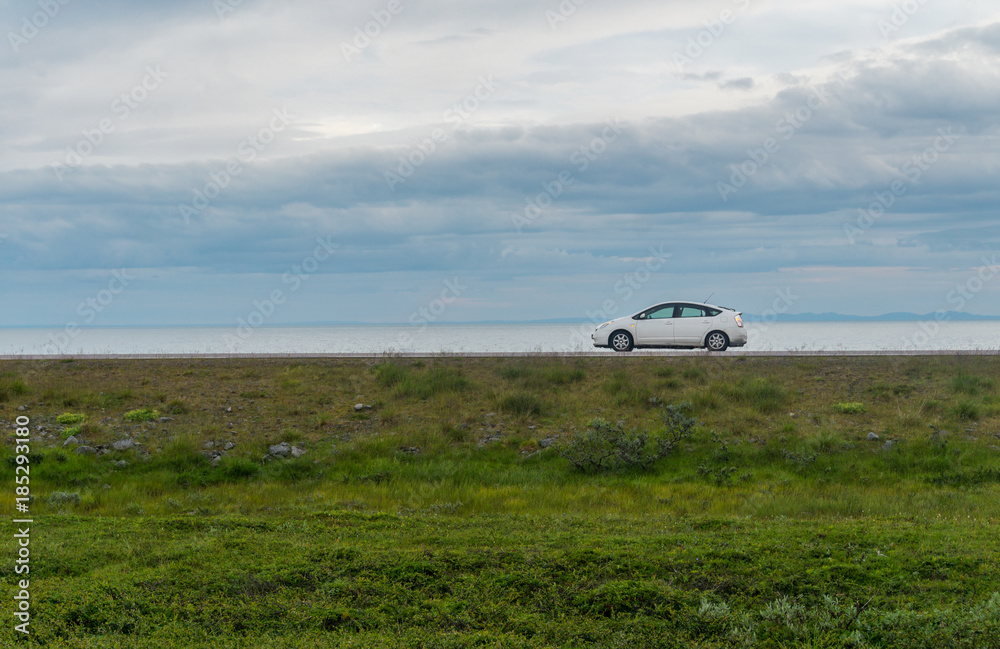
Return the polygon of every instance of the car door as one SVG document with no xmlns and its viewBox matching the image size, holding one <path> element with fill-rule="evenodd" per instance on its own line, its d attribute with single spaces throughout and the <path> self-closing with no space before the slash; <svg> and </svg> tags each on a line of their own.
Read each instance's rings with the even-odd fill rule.
<svg viewBox="0 0 1000 649">
<path fill-rule="evenodd" d="M 679 304 L 674 321 L 674 339 L 677 345 L 694 346 L 701 345 L 713 322 L 703 307 L 687 304 Z"/>
<path fill-rule="evenodd" d="M 675 304 L 666 304 L 654 307 L 641 314 L 636 323 L 636 345 L 672 345 L 674 341 L 674 318 Z"/>
</svg>

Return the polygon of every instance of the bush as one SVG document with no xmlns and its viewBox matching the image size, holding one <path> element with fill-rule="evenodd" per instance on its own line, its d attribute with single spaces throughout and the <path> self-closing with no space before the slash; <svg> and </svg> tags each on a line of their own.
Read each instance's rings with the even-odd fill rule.
<svg viewBox="0 0 1000 649">
<path fill-rule="evenodd" d="M 748 405 L 762 414 L 774 414 L 780 411 L 788 400 L 788 391 L 784 386 L 772 382 L 765 378 L 751 378 L 743 377 L 737 383 L 726 390 L 729 397 L 737 401 Z"/>
<path fill-rule="evenodd" d="M 504 411 L 519 416 L 541 415 L 543 409 L 541 401 L 533 395 L 526 393 L 515 393 L 502 398 L 499 404 L 499 408 Z"/>
<path fill-rule="evenodd" d="M 11 395 L 18 396 L 22 396 L 28 393 L 29 389 L 23 381 L 12 374 L 7 373 L 0 376 L 0 402 L 7 401 Z"/>
<path fill-rule="evenodd" d="M 157 410 L 150 408 L 142 408 L 129 411 L 123 417 L 125 421 L 136 423 L 144 422 L 153 420 L 159 418 L 159 413 Z"/>
<path fill-rule="evenodd" d="M 857 414 L 864 413 L 866 409 L 863 403 L 853 402 L 849 402 L 847 403 L 839 403 L 835 404 L 834 408 L 838 413 L 845 414 Z"/>
<path fill-rule="evenodd" d="M 976 421 L 980 419 L 981 414 L 978 405 L 971 401 L 965 401 L 955 405 L 952 409 L 952 414 L 958 419 L 966 421 Z"/>
<path fill-rule="evenodd" d="M 691 405 L 686 402 L 679 405 L 667 405 L 662 414 L 666 429 L 652 435 L 645 431 L 625 431 L 622 422 L 612 423 L 600 418 L 595 419 L 588 423 L 587 430 L 576 436 L 560 449 L 559 454 L 568 460 L 575 469 L 589 473 L 628 469 L 646 470 L 659 460 L 672 453 L 680 442 L 690 437 L 697 422 L 686 414 Z"/>
<path fill-rule="evenodd" d="M 166 413 L 174 415 L 180 415 L 188 413 L 188 407 L 183 401 L 177 400 L 172 400 L 166 405 L 165 409 Z"/>
<path fill-rule="evenodd" d="M 62 425 L 68 425 L 80 423 L 85 419 L 85 415 L 81 413 L 65 413 L 58 416 L 56 422 Z"/>
</svg>

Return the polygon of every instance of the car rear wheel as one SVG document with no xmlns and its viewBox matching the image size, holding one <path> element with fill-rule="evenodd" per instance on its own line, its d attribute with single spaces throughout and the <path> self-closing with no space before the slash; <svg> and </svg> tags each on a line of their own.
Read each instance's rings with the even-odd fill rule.
<svg viewBox="0 0 1000 649">
<path fill-rule="evenodd" d="M 706 346 L 709 351 L 720 352 L 725 351 L 728 347 L 730 341 L 724 332 L 714 331 L 708 335 L 706 342 Z"/>
<path fill-rule="evenodd" d="M 633 340 L 631 335 L 625 331 L 615 331 L 610 338 L 610 347 L 617 352 L 630 352 L 633 348 Z"/>
</svg>

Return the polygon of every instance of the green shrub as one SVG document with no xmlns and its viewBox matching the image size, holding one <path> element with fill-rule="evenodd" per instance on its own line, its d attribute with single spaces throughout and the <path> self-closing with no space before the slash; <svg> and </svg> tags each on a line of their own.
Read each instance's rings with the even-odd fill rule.
<svg viewBox="0 0 1000 649">
<path fill-rule="evenodd" d="M 166 404 L 165 411 L 167 414 L 178 415 L 186 414 L 188 411 L 188 407 L 183 401 L 177 400 L 172 400 Z"/>
<path fill-rule="evenodd" d="M 379 383 L 386 387 L 393 387 L 398 384 L 409 378 L 412 374 L 409 370 L 391 362 L 380 363 L 374 366 L 373 371 Z"/>
<path fill-rule="evenodd" d="M 954 392 L 966 394 L 972 396 L 976 395 L 981 391 L 990 390 L 993 386 L 992 380 L 973 375 L 966 374 L 963 372 L 953 378 L 951 384 L 951 388 Z"/>
<path fill-rule="evenodd" d="M 659 460 L 672 453 L 680 442 L 690 437 L 697 422 L 685 413 L 691 406 L 686 402 L 679 405 L 667 405 L 661 416 L 665 424 L 664 430 L 654 434 L 636 430 L 626 431 L 622 422 L 611 423 L 601 418 L 594 419 L 588 423 L 586 431 L 575 436 L 559 450 L 560 455 L 569 461 L 574 468 L 582 472 L 593 473 L 627 469 L 646 470 Z"/>
<path fill-rule="evenodd" d="M 237 481 L 255 477 L 260 474 L 261 470 L 260 465 L 244 457 L 236 457 L 230 456 L 224 458 L 220 463 L 220 467 L 226 479 L 233 481 Z"/>
<path fill-rule="evenodd" d="M 980 419 L 981 415 L 979 407 L 977 403 L 970 401 L 965 401 L 955 405 L 951 410 L 952 415 L 958 419 L 965 421 L 976 421 Z"/>
<path fill-rule="evenodd" d="M 82 426 L 73 426 L 62 430 L 61 436 L 64 440 L 72 436 L 80 435 L 82 432 Z"/>
<path fill-rule="evenodd" d="M 788 392 L 786 388 L 765 378 L 755 378 L 743 377 L 725 391 L 731 399 L 745 404 L 763 414 L 773 414 L 779 412 L 788 400 Z"/>
<path fill-rule="evenodd" d="M 48 499 L 48 503 L 53 506 L 58 506 L 68 504 L 77 505 L 82 501 L 78 492 L 64 492 L 58 491 L 51 494 Z"/>
<path fill-rule="evenodd" d="M 157 410 L 148 407 L 129 411 L 122 417 L 127 421 L 135 423 L 150 421 L 158 418 L 160 415 Z"/>
<path fill-rule="evenodd" d="M 846 403 L 838 403 L 834 405 L 834 409 L 839 413 L 844 414 L 857 414 L 864 413 L 866 409 L 863 403 L 855 402 L 848 402 Z"/>
<path fill-rule="evenodd" d="M 25 383 L 19 378 L 14 375 L 8 373 L 0 376 L 0 402 L 5 402 L 12 396 L 22 396 L 28 393 L 29 389 Z"/>
<path fill-rule="evenodd" d="M 81 413 L 65 413 L 58 416 L 56 422 L 62 425 L 67 425 L 80 423 L 85 420 L 85 415 Z"/>
<path fill-rule="evenodd" d="M 543 410 L 543 403 L 535 396 L 528 393 L 515 393 L 506 396 L 501 399 L 499 403 L 499 408 L 508 413 L 523 417 L 540 415 Z"/>
</svg>

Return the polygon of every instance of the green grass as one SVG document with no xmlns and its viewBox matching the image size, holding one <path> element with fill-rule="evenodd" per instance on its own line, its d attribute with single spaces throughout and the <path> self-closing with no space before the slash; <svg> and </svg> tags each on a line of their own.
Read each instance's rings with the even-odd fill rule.
<svg viewBox="0 0 1000 649">
<path fill-rule="evenodd" d="M 64 425 L 70 425 L 83 422 L 86 416 L 81 413 L 66 413 L 59 415 L 56 419 L 57 423 Z"/>
<path fill-rule="evenodd" d="M 150 421 L 156 419 L 160 416 L 157 410 L 148 407 L 133 410 L 126 412 L 123 416 L 123 420 L 130 422 L 141 422 Z"/>
<path fill-rule="evenodd" d="M 1000 628 L 1000 566 L 994 553 L 1000 518 L 1000 415 L 993 381 L 1000 359 L 931 357 L 790 359 L 722 357 L 655 358 L 611 356 L 591 359 L 294 360 L 2 362 L 0 381 L 21 380 L 33 427 L 45 425 L 53 434 L 31 445 L 33 624 L 36 644 L 52 647 L 772 647 L 994 647 Z M 663 431 L 665 406 L 686 401 L 700 424 L 667 456 L 644 469 L 584 474 L 558 453 L 597 417 L 654 436 Z M 127 451 L 87 457 L 62 448 L 58 420 L 71 400 L 83 443 L 100 447 L 127 436 L 137 443 Z M 13 446 L 1 446 L 3 506 L 13 510 Z M 262 461 L 270 446 L 285 440 L 307 450 L 301 458 Z M 9 560 L 0 575 L 9 592 L 17 577 Z M 234 446 L 213 463 L 205 444 Z M 0 647 L 15 642 L 11 624 L 0 626 Z M 9 402 L 0 406 L 8 430 L 18 410 Z M 158 422 L 150 403 L 163 404 L 173 421 Z M 14 557 L 14 539 L 0 538 L 0 556 Z"/>
</svg>

